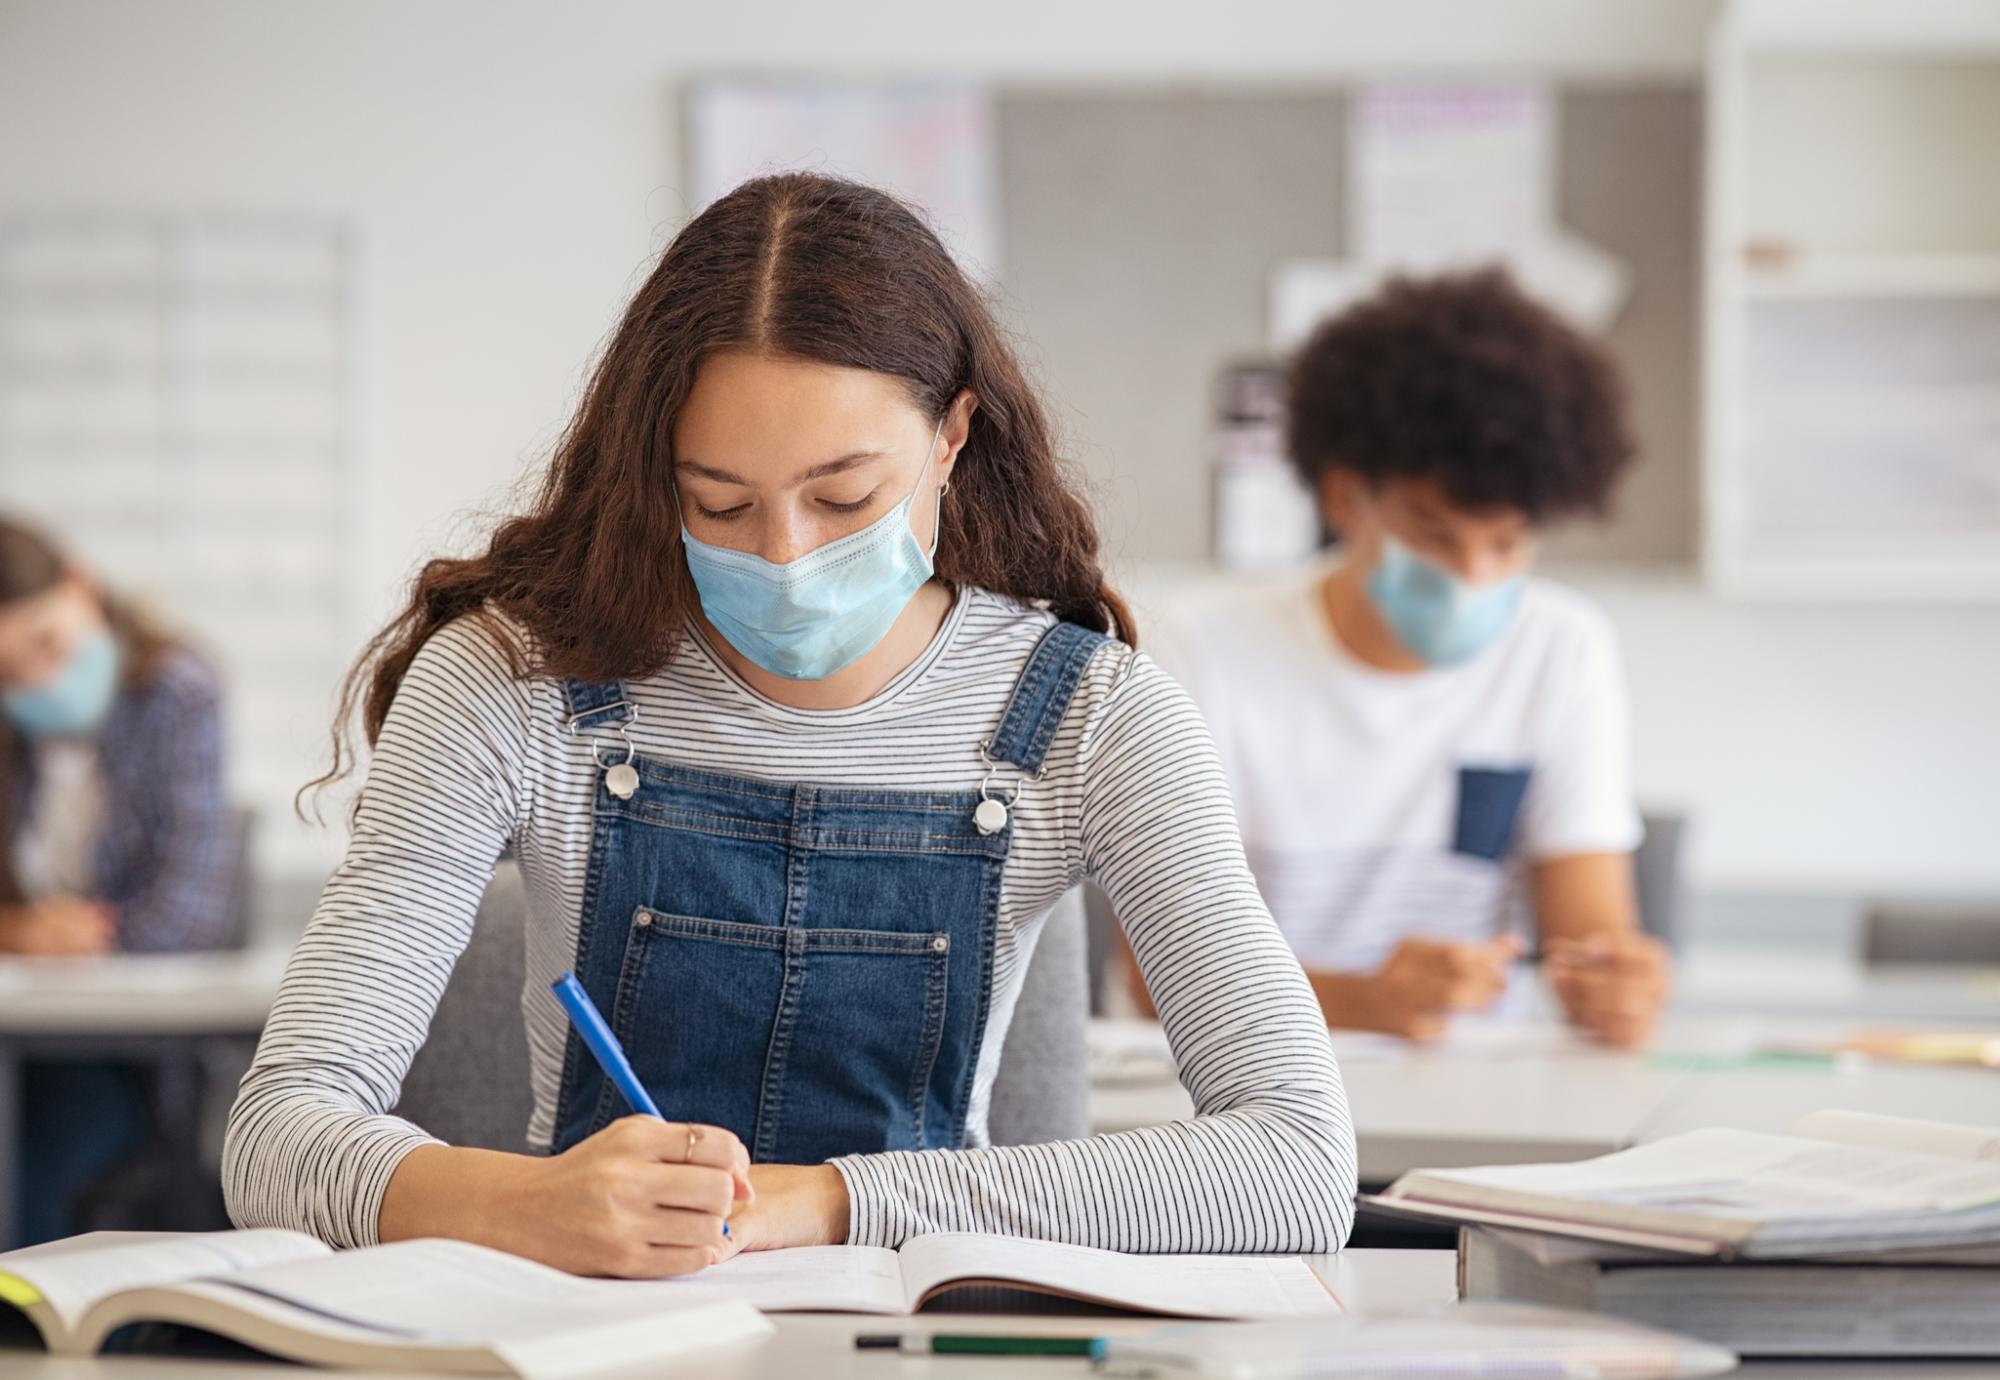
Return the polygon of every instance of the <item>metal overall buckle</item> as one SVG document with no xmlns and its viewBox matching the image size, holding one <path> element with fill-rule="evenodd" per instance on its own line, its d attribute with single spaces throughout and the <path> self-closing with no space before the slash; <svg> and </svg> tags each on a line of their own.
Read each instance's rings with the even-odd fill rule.
<svg viewBox="0 0 2000 1380">
<path fill-rule="evenodd" d="M 980 800 L 974 811 L 973 818 L 976 827 L 982 835 L 990 836 L 1000 832 L 1008 826 L 1012 808 L 1019 799 L 1026 781 L 1040 781 L 1046 768 L 1023 774 L 1010 791 L 1003 794 L 996 793 L 995 784 L 1003 766 L 1011 765 L 991 756 L 992 743 L 988 741 L 979 744 L 979 755 L 987 770 L 979 788 Z"/>
<path fill-rule="evenodd" d="M 593 762 L 604 771 L 603 779 L 606 790 L 618 800 L 628 800 L 636 791 L 640 779 L 635 766 L 636 747 L 626 729 L 640 717 L 637 705 L 628 700 L 621 700 L 571 715 L 565 726 L 571 734 L 578 733 L 578 721 L 623 707 L 630 712 L 628 718 L 613 726 L 624 746 L 625 754 L 621 761 L 608 762 L 598 753 L 603 740 L 594 738 L 589 741 L 589 749 Z"/>
</svg>

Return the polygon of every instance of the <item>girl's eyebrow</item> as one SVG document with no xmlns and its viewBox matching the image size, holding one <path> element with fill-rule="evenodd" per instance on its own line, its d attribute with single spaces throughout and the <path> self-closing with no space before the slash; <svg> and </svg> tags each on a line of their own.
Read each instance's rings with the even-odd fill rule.
<svg viewBox="0 0 2000 1380">
<path fill-rule="evenodd" d="M 790 481 L 795 485 L 846 471 L 868 462 L 882 458 L 887 453 L 876 449 L 855 452 L 811 466 Z M 716 482 L 749 487 L 751 482 L 732 472 L 689 459 L 676 460 L 676 468 L 689 474 Z"/>
</svg>

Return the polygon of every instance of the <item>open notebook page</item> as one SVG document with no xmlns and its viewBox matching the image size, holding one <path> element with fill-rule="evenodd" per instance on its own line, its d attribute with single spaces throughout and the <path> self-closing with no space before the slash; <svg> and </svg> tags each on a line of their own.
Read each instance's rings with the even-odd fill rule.
<svg viewBox="0 0 2000 1380">
<path fill-rule="evenodd" d="M 1058 1292 L 1147 1311 L 1194 1317 L 1264 1319 L 1338 1313 L 1339 1305 L 1304 1261 L 1296 1257 L 1189 1255 L 1131 1255 L 1079 1246 L 983 1234 L 953 1233 L 915 1237 L 901 1248 L 906 1310 L 913 1311 L 932 1289 L 958 1279 L 995 1279 L 1019 1282 Z"/>
<path fill-rule="evenodd" d="M 905 1312 L 903 1275 L 897 1252 L 881 1247 L 823 1246 L 747 1252 L 695 1275 L 652 1281 L 607 1281 L 607 1289 L 654 1301 L 654 1306 L 684 1306 L 738 1298 L 763 1311 L 822 1311 L 897 1314 Z"/>
<path fill-rule="evenodd" d="M 467 1342 L 544 1335 L 661 1310 L 657 1295 L 649 1301 L 625 1282 L 582 1278 L 485 1247 L 440 1238 L 397 1242 L 361 1251 L 265 1267 L 209 1282 L 215 1286 L 280 1300 L 329 1318 L 414 1339 Z"/>
<path fill-rule="evenodd" d="M 177 1235 L 143 1242 L 108 1246 L 81 1245 L 77 1249 L 43 1248 L 0 1257 L 0 1271 L 30 1283 L 66 1327 L 73 1327 L 95 1301 L 123 1290 L 233 1272 L 281 1262 L 329 1257 L 332 1250 L 312 1237 L 284 1230 L 269 1229 Z"/>
</svg>

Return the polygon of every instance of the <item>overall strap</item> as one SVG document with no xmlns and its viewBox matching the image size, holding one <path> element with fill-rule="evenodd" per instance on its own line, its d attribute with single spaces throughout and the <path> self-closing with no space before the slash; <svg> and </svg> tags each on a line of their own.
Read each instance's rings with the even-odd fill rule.
<svg viewBox="0 0 2000 1380">
<path fill-rule="evenodd" d="M 1069 622 L 1058 622 L 1044 634 L 1018 677 L 996 733 L 981 748 L 989 759 L 1012 765 L 1031 776 L 1039 775 L 1046 753 L 1084 670 L 1099 648 L 1110 640 L 1108 636 Z"/>
<path fill-rule="evenodd" d="M 567 678 L 564 687 L 570 714 L 565 726 L 572 733 L 627 723 L 636 718 L 636 709 L 626 697 L 622 682 L 590 683 Z"/>
</svg>

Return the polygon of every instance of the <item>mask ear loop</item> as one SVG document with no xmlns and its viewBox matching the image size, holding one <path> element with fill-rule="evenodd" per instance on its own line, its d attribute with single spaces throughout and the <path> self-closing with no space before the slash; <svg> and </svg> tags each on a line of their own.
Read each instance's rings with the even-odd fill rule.
<svg viewBox="0 0 2000 1380">
<path fill-rule="evenodd" d="M 934 565 L 942 534 L 942 499 L 949 486 L 948 479 L 941 483 L 935 499 L 933 539 L 925 559 Z M 938 440 L 941 435 L 943 422 L 949 414 L 949 409 L 939 416 L 924 464 L 915 482 L 920 485 L 935 457 L 935 451 Z"/>
</svg>

